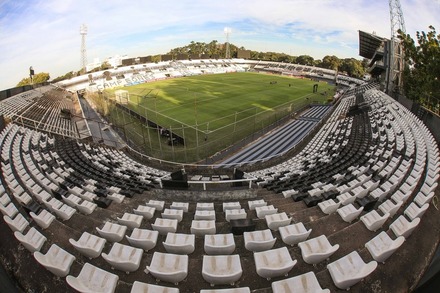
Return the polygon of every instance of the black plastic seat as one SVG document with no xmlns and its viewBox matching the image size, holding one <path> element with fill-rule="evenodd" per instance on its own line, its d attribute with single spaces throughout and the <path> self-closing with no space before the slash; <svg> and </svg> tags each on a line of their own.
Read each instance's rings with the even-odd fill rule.
<svg viewBox="0 0 440 293">
<path fill-rule="evenodd" d="M 235 235 L 242 235 L 244 231 L 245 232 L 255 231 L 255 224 L 252 219 L 232 219 L 234 220 L 230 220 L 231 229 L 231 233 L 232 233 Z"/>
</svg>

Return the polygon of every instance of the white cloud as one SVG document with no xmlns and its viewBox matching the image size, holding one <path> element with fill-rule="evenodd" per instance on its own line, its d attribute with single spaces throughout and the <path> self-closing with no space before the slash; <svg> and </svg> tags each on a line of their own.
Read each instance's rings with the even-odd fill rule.
<svg viewBox="0 0 440 293">
<path fill-rule="evenodd" d="M 234 1 L 230 0 L 216 1 L 187 0 L 161 1 L 131 1 L 113 0 L 101 1 L 79 0 L 42 0 L 36 1 L 14 0 L 5 0 L 0 3 L 0 89 L 12 87 L 22 78 L 27 76 L 28 66 L 33 65 L 37 72 L 46 71 L 54 77 L 79 68 L 80 58 L 80 41 L 79 28 L 82 23 L 86 23 L 88 27 L 87 44 L 89 61 L 96 57 L 102 59 L 117 54 L 127 54 L 135 56 L 164 53 L 173 47 L 187 45 L 191 40 L 208 42 L 213 39 L 224 42 L 223 28 L 227 26 L 232 27 L 231 40 L 234 44 L 255 50 L 274 51 L 297 55 L 308 54 L 316 58 L 321 58 L 326 55 L 336 55 L 342 57 L 357 57 L 358 29 L 370 32 L 375 31 L 379 36 L 389 37 L 390 33 L 389 7 L 387 1 L 379 0 L 252 0 Z M 427 30 L 431 24 L 440 29 L 437 18 L 440 13 L 440 5 L 438 1 L 426 0 L 401 0 L 406 23 L 407 32 L 414 36 L 417 30 Z"/>
</svg>

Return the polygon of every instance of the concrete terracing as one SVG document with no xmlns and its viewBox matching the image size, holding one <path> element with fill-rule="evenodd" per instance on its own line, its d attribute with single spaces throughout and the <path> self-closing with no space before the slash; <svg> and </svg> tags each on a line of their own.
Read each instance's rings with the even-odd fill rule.
<svg viewBox="0 0 440 293">
<path fill-rule="evenodd" d="M 159 236 L 156 247 L 143 255 L 139 270 L 127 275 L 123 272 L 112 270 L 102 257 L 90 260 L 78 253 L 68 242 L 69 238 L 78 239 L 84 230 L 96 234 L 95 227 L 101 227 L 105 221 L 116 222 L 116 218 L 151 199 L 159 198 L 166 201 L 166 208 L 174 201 L 189 201 L 189 212 L 184 214 L 183 220 L 178 226 L 178 233 L 189 233 L 197 202 L 212 201 L 215 205 L 217 234 L 230 233 L 230 224 L 226 222 L 222 208 L 223 201 L 219 199 L 216 194 L 209 200 L 209 192 L 173 191 L 160 190 L 146 192 L 131 199 L 126 198 L 122 204 L 113 204 L 107 209 L 98 209 L 89 216 L 82 215 L 77 213 L 68 221 L 55 220 L 48 229 L 43 231 L 48 240 L 40 251 L 46 251 L 52 243 L 56 243 L 75 256 L 76 260 L 71 267 L 70 274 L 77 277 L 84 263 L 88 262 L 119 276 L 119 281 L 115 292 L 129 292 L 134 281 L 156 284 L 155 278 L 143 272 L 145 266 L 150 264 L 154 251 L 166 252 L 162 244 L 166 236 Z M 303 202 L 293 202 L 291 198 L 285 198 L 281 195 L 260 189 L 224 191 L 230 201 L 245 194 L 251 199 L 264 199 L 293 218 L 294 222 L 302 222 L 313 231 L 310 238 L 325 234 L 331 243 L 340 245 L 340 249 L 326 261 L 322 262 L 315 266 L 305 263 L 297 246 L 288 248 L 292 258 L 298 260 L 297 265 L 290 271 L 288 278 L 314 270 L 321 286 L 335 292 L 340 291 L 335 286 L 326 267 L 328 263 L 356 250 L 366 262 L 372 261 L 372 257 L 363 245 L 378 233 L 367 230 L 361 221 L 355 221 L 349 225 L 336 214 L 326 215 L 320 211 L 318 207 L 307 208 Z M 440 221 L 439 212 L 435 206 L 431 205 L 417 228 L 399 249 L 383 264 L 379 264 L 377 269 L 364 280 L 352 287 L 352 292 L 406 292 L 414 289 L 429 264 L 438 244 L 440 235 Z M 38 264 L 30 253 L 19 244 L 4 221 L 0 219 L 0 260 L 19 288 L 25 292 L 73 292 L 63 278 L 57 278 Z M 271 282 L 286 278 L 281 277 L 268 281 L 256 274 L 253 252 L 245 250 L 243 236 L 234 236 L 236 244 L 235 254 L 239 254 L 244 274 L 234 286 L 215 286 L 215 288 L 250 287 L 253 292 L 271 292 Z M 202 278 L 201 272 L 203 255 L 203 238 L 196 237 L 196 251 L 189 255 L 189 276 L 177 286 L 181 292 L 197 292 L 201 289 L 210 289 L 210 285 Z M 267 229 L 266 221 L 257 219 L 255 211 L 249 211 L 247 203 L 249 199 L 239 199 L 240 203 L 250 218 L 255 220 L 257 230 Z M 156 217 L 161 217 L 157 211 L 154 218 L 143 222 L 141 228 L 151 229 L 151 225 Z M 286 246 L 281 240 L 279 232 L 273 231 L 273 235 L 277 238 L 274 248 Z M 387 227 L 405 208 L 401 208 L 396 216 L 385 223 L 383 230 L 392 235 Z M 103 252 L 108 252 L 112 244 L 106 243 Z M 173 284 L 159 282 L 162 286 L 177 287 Z M 125 238 L 121 243 L 128 244 Z"/>
</svg>

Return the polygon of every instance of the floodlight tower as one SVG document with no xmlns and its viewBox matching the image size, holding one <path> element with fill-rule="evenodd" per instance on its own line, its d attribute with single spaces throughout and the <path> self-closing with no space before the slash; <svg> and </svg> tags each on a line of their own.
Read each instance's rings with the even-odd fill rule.
<svg viewBox="0 0 440 293">
<path fill-rule="evenodd" d="M 224 30 L 224 32 L 226 36 L 226 50 L 225 59 L 230 59 L 231 57 L 230 49 L 229 36 L 231 33 L 231 28 L 229 27 L 225 27 Z"/>
<path fill-rule="evenodd" d="M 85 72 L 86 71 L 87 61 L 86 42 L 87 28 L 86 24 L 82 24 L 80 27 L 81 43 L 81 58 L 80 62 L 81 67 L 81 71 Z"/>
<path fill-rule="evenodd" d="M 404 67 L 404 57 L 403 46 L 401 40 L 399 40 L 398 35 L 399 35 L 398 31 L 406 32 L 404 19 L 402 10 L 400 0 L 389 0 L 390 15 L 391 27 L 390 58 L 388 74 L 387 89 L 387 93 L 390 95 L 397 94 L 401 93 L 402 89 L 402 78 Z"/>
</svg>

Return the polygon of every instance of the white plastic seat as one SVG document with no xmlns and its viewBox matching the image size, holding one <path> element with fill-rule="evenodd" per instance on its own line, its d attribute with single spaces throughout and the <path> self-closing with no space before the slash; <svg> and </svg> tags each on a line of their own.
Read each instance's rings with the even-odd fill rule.
<svg viewBox="0 0 440 293">
<path fill-rule="evenodd" d="M 415 218 L 421 218 L 427 210 L 429 207 L 429 203 L 426 203 L 420 207 L 414 202 L 411 202 L 405 210 L 404 213 L 412 222 Z"/>
<path fill-rule="evenodd" d="M 156 211 L 162 211 L 164 208 L 165 202 L 163 201 L 153 200 L 149 200 L 149 202 L 145 204 L 147 205 L 145 206 L 154 207 Z"/>
<path fill-rule="evenodd" d="M 230 220 L 245 219 L 247 218 L 247 215 L 244 209 L 227 209 L 225 212 L 225 217 L 227 222 L 230 222 Z"/>
<path fill-rule="evenodd" d="M 226 234 L 205 235 L 204 242 L 204 250 L 206 254 L 211 255 L 228 255 L 233 253 L 236 247 L 234 237 L 232 233 Z"/>
<path fill-rule="evenodd" d="M 215 220 L 216 218 L 215 211 L 213 210 L 208 211 L 204 210 L 196 210 L 195 212 L 194 219 L 197 220 Z"/>
<path fill-rule="evenodd" d="M 130 236 L 126 236 L 127 239 L 130 244 L 131 245 L 135 247 L 143 249 L 144 251 L 148 251 L 155 247 L 156 245 L 159 233 L 158 231 L 154 231 L 146 229 L 144 229 L 134 228 Z"/>
<path fill-rule="evenodd" d="M 241 278 L 242 274 L 242 270 L 241 263 L 239 255 L 235 254 L 236 255 L 216 255 L 212 256 L 208 255 L 204 255 L 203 258 L 202 273 L 203 279 L 212 285 L 223 284 L 228 284 L 232 285 Z"/>
<path fill-rule="evenodd" d="M 143 218 L 144 217 L 139 215 L 128 213 L 124 213 L 122 217 L 117 217 L 118 223 L 122 225 L 124 225 L 131 229 L 138 228 L 139 228 L 142 222 Z"/>
<path fill-rule="evenodd" d="M 298 191 L 294 189 L 292 189 L 288 190 L 282 191 L 282 193 L 284 197 L 285 198 L 292 197 L 290 196 L 294 195 L 298 193 Z"/>
<path fill-rule="evenodd" d="M 281 227 L 279 229 L 280 234 L 283 241 L 285 243 L 292 246 L 298 243 L 306 240 L 309 236 L 312 230 L 312 229 L 307 230 L 302 222 L 297 223 Z"/>
<path fill-rule="evenodd" d="M 256 206 L 257 207 L 267 206 L 267 202 L 263 199 L 258 200 L 248 201 L 248 204 L 249 210 L 255 210 Z"/>
<path fill-rule="evenodd" d="M 106 222 L 103 227 L 104 228 L 100 228 L 96 227 L 96 229 L 101 236 L 111 242 L 118 242 L 122 240 L 126 232 L 127 228 L 127 226 L 120 225 L 115 223 L 107 222 Z"/>
<path fill-rule="evenodd" d="M 127 273 L 135 271 L 139 268 L 142 257 L 143 251 L 142 249 L 136 248 L 126 245 L 121 244 L 116 242 L 113 245 L 109 253 L 102 253 L 101 256 L 114 268 L 123 271 Z"/>
<path fill-rule="evenodd" d="M 332 199 L 327 199 L 329 200 L 323 201 L 318 203 L 318 207 L 322 210 L 321 211 L 328 215 L 334 213 L 340 207 L 341 203 L 342 202 L 336 202 Z"/>
<path fill-rule="evenodd" d="M 385 201 L 378 207 L 385 215 L 385 213 L 389 213 L 391 218 L 393 217 L 402 205 L 404 201 L 400 201 L 396 203 L 394 203 L 389 199 Z"/>
<path fill-rule="evenodd" d="M 167 234 L 165 242 L 163 242 L 163 245 L 165 249 L 168 253 L 181 254 L 191 254 L 195 249 L 195 235 L 193 234 L 171 233 L 171 232 Z"/>
<path fill-rule="evenodd" d="M 107 198 L 117 203 L 122 203 L 122 202 L 125 198 L 125 196 L 117 193 L 108 193 L 107 196 Z"/>
<path fill-rule="evenodd" d="M 328 258 L 339 249 L 339 244 L 331 245 L 326 236 L 322 235 L 317 237 L 309 239 L 303 242 L 301 242 L 297 245 L 300 247 L 302 256 L 304 261 L 309 264 L 316 264 Z"/>
<path fill-rule="evenodd" d="M 83 200 L 92 201 L 98 197 L 97 195 L 91 192 L 88 191 L 84 191 L 78 194 L 77 195 L 83 199 Z"/>
<path fill-rule="evenodd" d="M 390 228 L 394 233 L 397 236 L 395 237 L 404 236 L 406 240 L 407 239 L 418 225 L 420 222 L 420 218 L 416 218 L 412 221 L 410 222 L 404 217 L 406 216 L 400 215 L 392 224 L 391 222 Z"/>
<path fill-rule="evenodd" d="M 363 210 L 364 207 L 362 206 L 357 209 L 351 204 L 349 204 L 347 205 L 342 207 L 337 210 L 338 213 L 344 221 L 350 223 L 354 220 L 360 215 Z"/>
<path fill-rule="evenodd" d="M 50 198 L 49 201 L 45 201 L 44 204 L 50 211 L 54 212 L 63 206 L 63 203 L 57 199 L 55 198 Z"/>
<path fill-rule="evenodd" d="M 196 235 L 197 236 L 203 236 L 209 234 L 215 234 L 216 232 L 215 220 L 193 220 L 191 226 L 191 233 Z"/>
<path fill-rule="evenodd" d="M 204 289 L 200 290 L 200 293 L 249 293 L 251 292 L 249 287 L 241 287 L 239 288 L 235 288 L 217 289 Z"/>
<path fill-rule="evenodd" d="M 14 232 L 14 236 L 19 240 L 24 247 L 31 252 L 39 251 L 47 239 L 47 238 L 36 229 L 32 226 L 25 235 L 18 231 Z"/>
<path fill-rule="evenodd" d="M 167 287 L 156 285 L 135 281 L 130 292 L 131 293 L 146 293 L 150 292 L 157 293 L 178 293 L 180 292 L 178 288 Z"/>
<path fill-rule="evenodd" d="M 354 251 L 349 254 L 327 265 L 327 269 L 329 270 L 330 274 L 335 285 L 340 289 L 348 289 L 366 277 L 370 274 L 376 269 L 377 265 L 377 261 L 372 261 L 367 264 L 361 258 L 357 251 Z"/>
<path fill-rule="evenodd" d="M 267 250 L 271 249 L 274 245 L 276 241 L 276 240 L 275 236 L 274 238 L 270 229 L 266 229 L 264 230 L 260 230 L 249 232 L 244 232 L 243 235 L 245 246 L 247 250 L 255 252 Z"/>
<path fill-rule="evenodd" d="M 182 210 L 184 212 L 188 212 L 189 204 L 190 203 L 184 202 L 173 202 L 170 206 L 171 210 L 172 209 Z"/>
<path fill-rule="evenodd" d="M 18 213 L 18 210 L 12 202 L 11 202 L 5 207 L 2 205 L 0 205 L 0 210 L 4 216 L 8 216 L 12 218 L 13 217 Z"/>
<path fill-rule="evenodd" d="M 430 202 L 436 193 L 432 192 L 427 195 L 425 195 L 421 192 L 420 191 L 414 199 L 414 202 L 418 204 L 420 206 L 422 206 L 427 203 L 431 203 Z"/>
<path fill-rule="evenodd" d="M 290 271 L 296 264 L 298 260 L 292 260 L 291 256 L 286 246 L 283 247 L 254 253 L 254 257 L 256 269 L 258 275 L 269 280 L 274 277 L 287 276 Z"/>
<path fill-rule="evenodd" d="M 151 225 L 153 229 L 154 230 L 158 231 L 160 235 L 165 235 L 170 232 L 176 233 L 178 221 L 175 219 L 168 219 L 156 218 L 156 219 L 153 225 L 152 223 Z"/>
<path fill-rule="evenodd" d="M 323 289 L 320 285 L 314 272 L 312 271 L 307 273 L 286 279 L 278 281 L 272 282 L 271 286 L 274 293 L 289 293 L 293 292 L 312 293 L 330 293 L 330 289 Z"/>
<path fill-rule="evenodd" d="M 154 215 L 156 209 L 155 207 L 140 205 L 135 209 L 134 208 L 133 212 L 138 215 L 142 215 L 145 219 L 151 219 Z"/>
<path fill-rule="evenodd" d="M 96 208 L 97 206 L 98 205 L 94 203 L 86 200 L 83 200 L 80 204 L 76 206 L 77 210 L 83 214 L 87 215 L 91 214 Z"/>
<path fill-rule="evenodd" d="M 12 231 L 13 232 L 17 231 L 22 232 L 26 229 L 25 228 L 29 225 L 29 223 L 25 217 L 20 213 L 18 213 L 12 220 L 10 217 L 5 215 L 3 218 Z"/>
<path fill-rule="evenodd" d="M 77 278 L 69 275 L 65 278 L 67 282 L 71 287 L 80 292 L 108 293 L 114 293 L 119 277 L 116 275 L 99 268 L 88 263 L 85 263 L 80 272 Z"/>
<path fill-rule="evenodd" d="M 20 192 L 15 194 L 14 195 L 15 199 L 20 203 L 18 204 L 24 205 L 28 205 L 32 200 L 32 198 L 27 192 L 23 191 L 20 195 Z M 14 193 L 14 189 L 13 192 Z"/>
<path fill-rule="evenodd" d="M 402 235 L 393 240 L 392 240 L 386 232 L 383 231 L 380 233 L 365 244 L 366 249 L 367 248 L 374 260 L 378 262 L 385 263 L 386 260 L 404 243 L 405 239 Z"/>
<path fill-rule="evenodd" d="M 107 187 L 108 192 L 113 193 L 119 193 L 123 190 L 121 188 L 114 186 L 109 186 L 111 187 Z"/>
<path fill-rule="evenodd" d="M 69 194 L 69 196 L 63 199 L 64 202 L 70 206 L 74 208 L 83 200 L 81 198 L 73 194 Z"/>
<path fill-rule="evenodd" d="M 214 211 L 214 203 L 210 202 L 212 203 L 197 203 L 196 208 L 197 211 Z"/>
<path fill-rule="evenodd" d="M 69 273 L 71 265 L 76 258 L 72 255 L 55 244 L 53 243 L 45 255 L 40 252 L 36 250 L 33 255 L 38 262 L 48 270 L 54 274 L 59 277 L 65 277 Z"/>
<path fill-rule="evenodd" d="M 175 219 L 179 222 L 181 222 L 183 218 L 183 210 L 175 209 L 164 209 L 164 210 L 161 215 L 162 215 L 162 218 L 171 219 Z"/>
<path fill-rule="evenodd" d="M 227 211 L 225 210 L 236 209 L 241 209 L 241 206 L 239 202 L 225 202 L 222 204 L 223 208 L 223 212 Z"/>
<path fill-rule="evenodd" d="M 75 240 L 72 238 L 69 239 L 70 244 L 83 255 L 91 259 L 100 256 L 106 242 L 106 239 L 97 236 L 89 233 L 88 232 L 84 232 L 78 240 Z"/>
<path fill-rule="evenodd" d="M 279 213 L 268 215 L 265 216 L 266 222 L 268 226 L 271 230 L 278 231 L 280 227 L 286 226 L 290 224 L 291 220 L 291 217 L 290 219 L 284 211 L 283 213 Z"/>
<path fill-rule="evenodd" d="M 369 190 L 369 189 L 361 185 L 356 187 L 351 190 L 352 194 L 357 198 L 364 198 L 367 194 Z"/>
<path fill-rule="evenodd" d="M 270 206 L 265 206 L 257 207 L 255 208 L 256 214 L 259 219 L 265 219 L 265 216 L 268 215 L 275 214 L 278 212 L 278 208 L 276 208 L 272 205 L 268 205 Z"/>
<path fill-rule="evenodd" d="M 389 213 L 385 213 L 382 217 L 376 210 L 372 210 L 372 211 L 360 217 L 360 219 L 364 224 L 368 230 L 372 231 L 376 231 L 383 226 L 383 225 L 390 215 Z"/>
<path fill-rule="evenodd" d="M 0 205 L 2 205 L 4 207 L 11 202 L 10 198 L 9 198 L 8 194 L 4 193 L 5 194 L 1 195 L 0 200 Z"/>
<path fill-rule="evenodd" d="M 58 217 L 65 221 L 70 219 L 76 212 L 76 209 L 73 208 L 66 204 L 62 204 L 60 207 L 56 208 L 53 206 L 52 206 L 54 210 L 53 210 Z"/>
<path fill-rule="evenodd" d="M 393 199 L 396 203 L 401 202 L 405 203 L 410 196 L 411 194 L 411 192 L 402 192 L 401 190 L 397 190 L 399 191 L 394 192 L 390 199 Z"/>
<path fill-rule="evenodd" d="M 188 255 L 181 255 L 165 253 L 158 252 L 154 252 L 150 266 L 146 266 L 145 274 L 151 273 L 156 279 L 176 284 L 186 278 L 188 274 Z"/>
<path fill-rule="evenodd" d="M 350 192 L 346 192 L 337 196 L 336 198 L 341 204 L 345 206 L 346 205 L 351 204 L 356 200 L 356 196 L 351 194 Z"/>
</svg>

